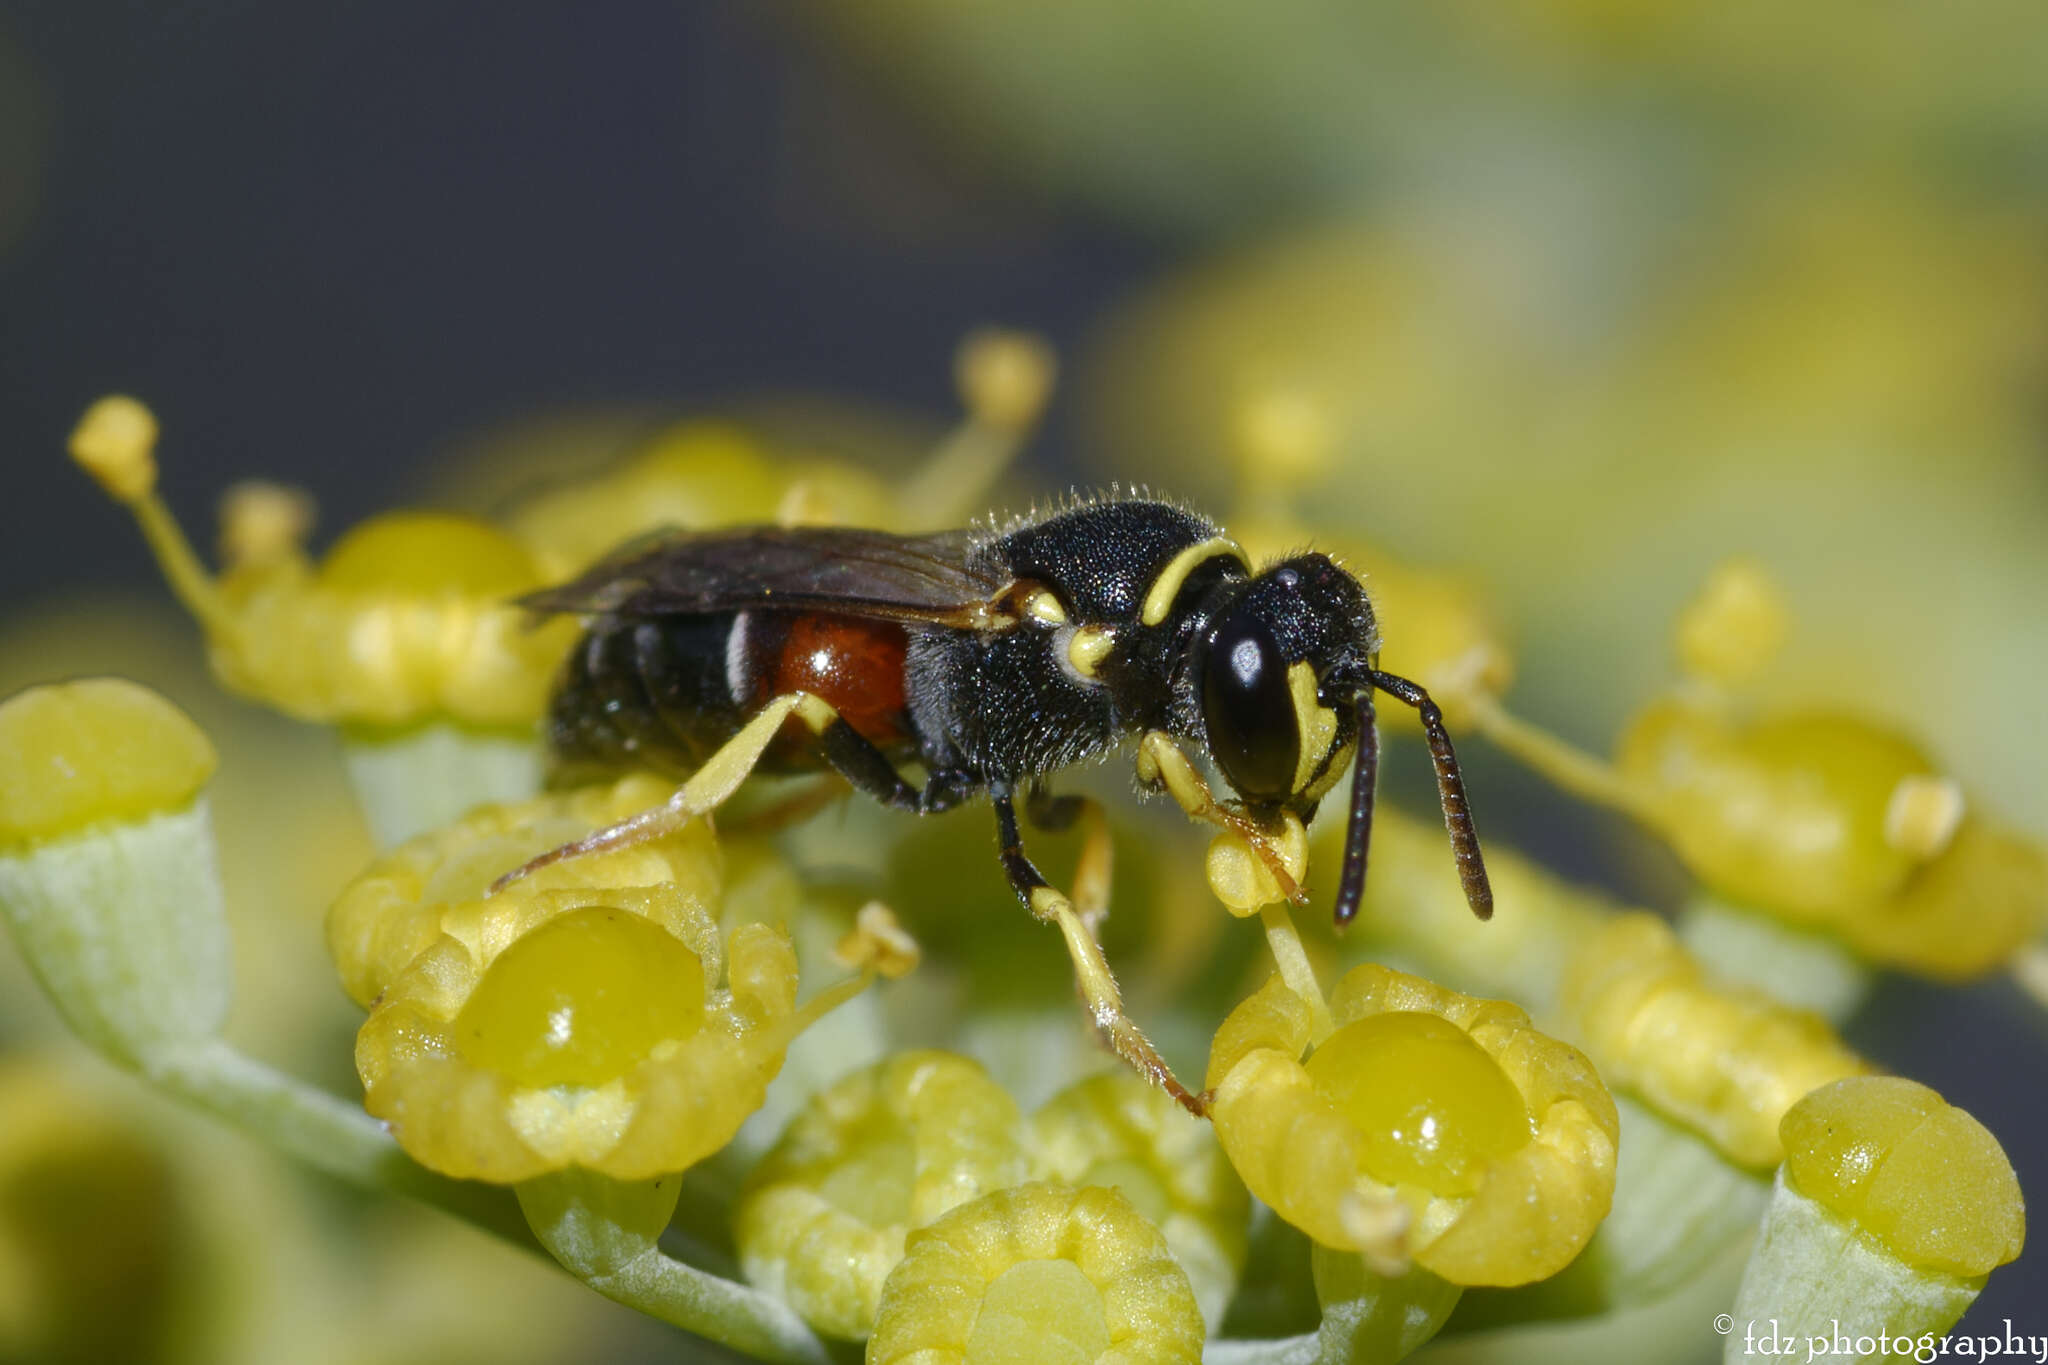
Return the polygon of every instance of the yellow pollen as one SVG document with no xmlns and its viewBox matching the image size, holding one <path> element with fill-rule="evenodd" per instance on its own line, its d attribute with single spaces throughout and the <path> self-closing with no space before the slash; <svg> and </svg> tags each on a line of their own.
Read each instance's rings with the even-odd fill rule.
<svg viewBox="0 0 2048 1365">
<path fill-rule="evenodd" d="M 1434 1015 L 1407 1010 L 1373 1015 L 1341 1027 L 1304 1064 L 1317 1090 L 1365 1136 L 1362 1160 L 1366 1174 L 1386 1184 L 1415 1184 L 1438 1196 L 1459 1197 L 1475 1193 L 1490 1166 L 1526 1145 L 1534 1131 L 1523 1097 L 1499 1065 L 1463 1029 Z"/>
<path fill-rule="evenodd" d="M 661 1043 L 693 1036 L 702 1026 L 705 989 L 699 958 L 660 925 L 624 911 L 596 906 L 566 914 L 525 934 L 496 958 L 459 1013 L 453 1026 L 454 1044 L 464 1059 L 524 1087 L 599 1086 L 622 1076 Z"/>
<path fill-rule="evenodd" d="M 964 1352 L 965 1365 L 1093 1365 L 1112 1345 L 1101 1292 L 1073 1262 L 1065 1260 L 1031 1260 L 1012 1265 L 988 1285 Z"/>
</svg>

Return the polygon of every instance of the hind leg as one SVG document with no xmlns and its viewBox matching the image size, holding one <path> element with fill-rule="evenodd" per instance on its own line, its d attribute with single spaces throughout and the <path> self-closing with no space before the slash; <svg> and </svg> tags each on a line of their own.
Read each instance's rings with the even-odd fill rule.
<svg viewBox="0 0 2048 1365">
<path fill-rule="evenodd" d="M 792 718 L 802 723 L 817 754 L 858 789 L 891 806 L 923 813 L 947 809 L 975 789 L 962 773 L 934 773 L 922 790 L 900 775 L 886 755 L 852 728 L 827 701 L 807 692 L 781 695 L 765 705 L 663 804 L 540 855 L 492 884 L 493 892 L 541 868 L 566 859 L 633 846 L 664 837 L 717 808 L 737 790 Z"/>
</svg>

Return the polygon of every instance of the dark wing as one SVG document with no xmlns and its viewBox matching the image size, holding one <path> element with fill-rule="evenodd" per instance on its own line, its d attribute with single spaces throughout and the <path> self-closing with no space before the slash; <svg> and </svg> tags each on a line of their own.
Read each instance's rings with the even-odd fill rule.
<svg viewBox="0 0 2048 1365">
<path fill-rule="evenodd" d="M 857 528 L 759 526 L 698 531 L 669 530 L 634 540 L 570 582 L 525 596 L 520 603 L 537 611 L 651 618 L 765 608 L 820 612 L 981 630 L 1000 629 L 1015 621 L 997 602 L 1008 585 L 974 573 L 968 564 L 973 534 L 964 530 L 910 537 Z"/>
</svg>

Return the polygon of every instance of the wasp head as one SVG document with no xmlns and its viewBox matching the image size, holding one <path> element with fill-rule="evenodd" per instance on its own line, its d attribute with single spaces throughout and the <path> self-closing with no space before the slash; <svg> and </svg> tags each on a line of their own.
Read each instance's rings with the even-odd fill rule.
<svg viewBox="0 0 2048 1365">
<path fill-rule="evenodd" d="M 1252 806 L 1292 808 L 1305 819 L 1341 774 L 1343 757 L 1359 735 L 1354 699 L 1368 681 L 1379 641 L 1373 610 L 1357 580 L 1324 555 L 1310 553 L 1272 564 L 1246 583 L 1211 618 L 1195 642 L 1200 700 L 1209 752 L 1238 795 Z"/>
<path fill-rule="evenodd" d="M 1468 902 L 1481 919 L 1490 916 L 1492 900 L 1455 757 L 1438 709 L 1421 686 L 1378 670 L 1379 634 L 1372 606 L 1358 580 L 1323 554 L 1303 554 L 1270 565 L 1249 581 L 1236 580 L 1210 613 L 1195 639 L 1194 660 L 1207 747 L 1238 796 L 1254 809 L 1293 811 L 1306 822 L 1343 773 L 1346 755 L 1356 753 L 1344 864 L 1334 910 L 1340 926 L 1356 914 L 1362 896 L 1379 755 L 1372 695 L 1378 689 L 1418 709 L 1436 772 L 1440 798 Z"/>
</svg>

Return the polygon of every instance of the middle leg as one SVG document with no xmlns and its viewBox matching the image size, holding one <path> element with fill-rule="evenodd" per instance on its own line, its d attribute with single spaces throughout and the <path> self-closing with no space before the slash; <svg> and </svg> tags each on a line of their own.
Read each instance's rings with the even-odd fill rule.
<svg viewBox="0 0 2048 1365">
<path fill-rule="evenodd" d="M 1121 1058 L 1167 1092 L 1190 1113 L 1201 1118 L 1208 1111 L 1205 1097 L 1187 1090 L 1124 1010 L 1120 991 L 1092 931 L 1070 899 L 1052 886 L 1024 854 L 1011 792 L 1005 787 L 994 787 L 990 792 L 998 821 L 1002 865 L 1014 891 L 1036 917 L 1054 922 L 1061 930 L 1074 966 L 1079 990 L 1101 1039 Z"/>
</svg>

